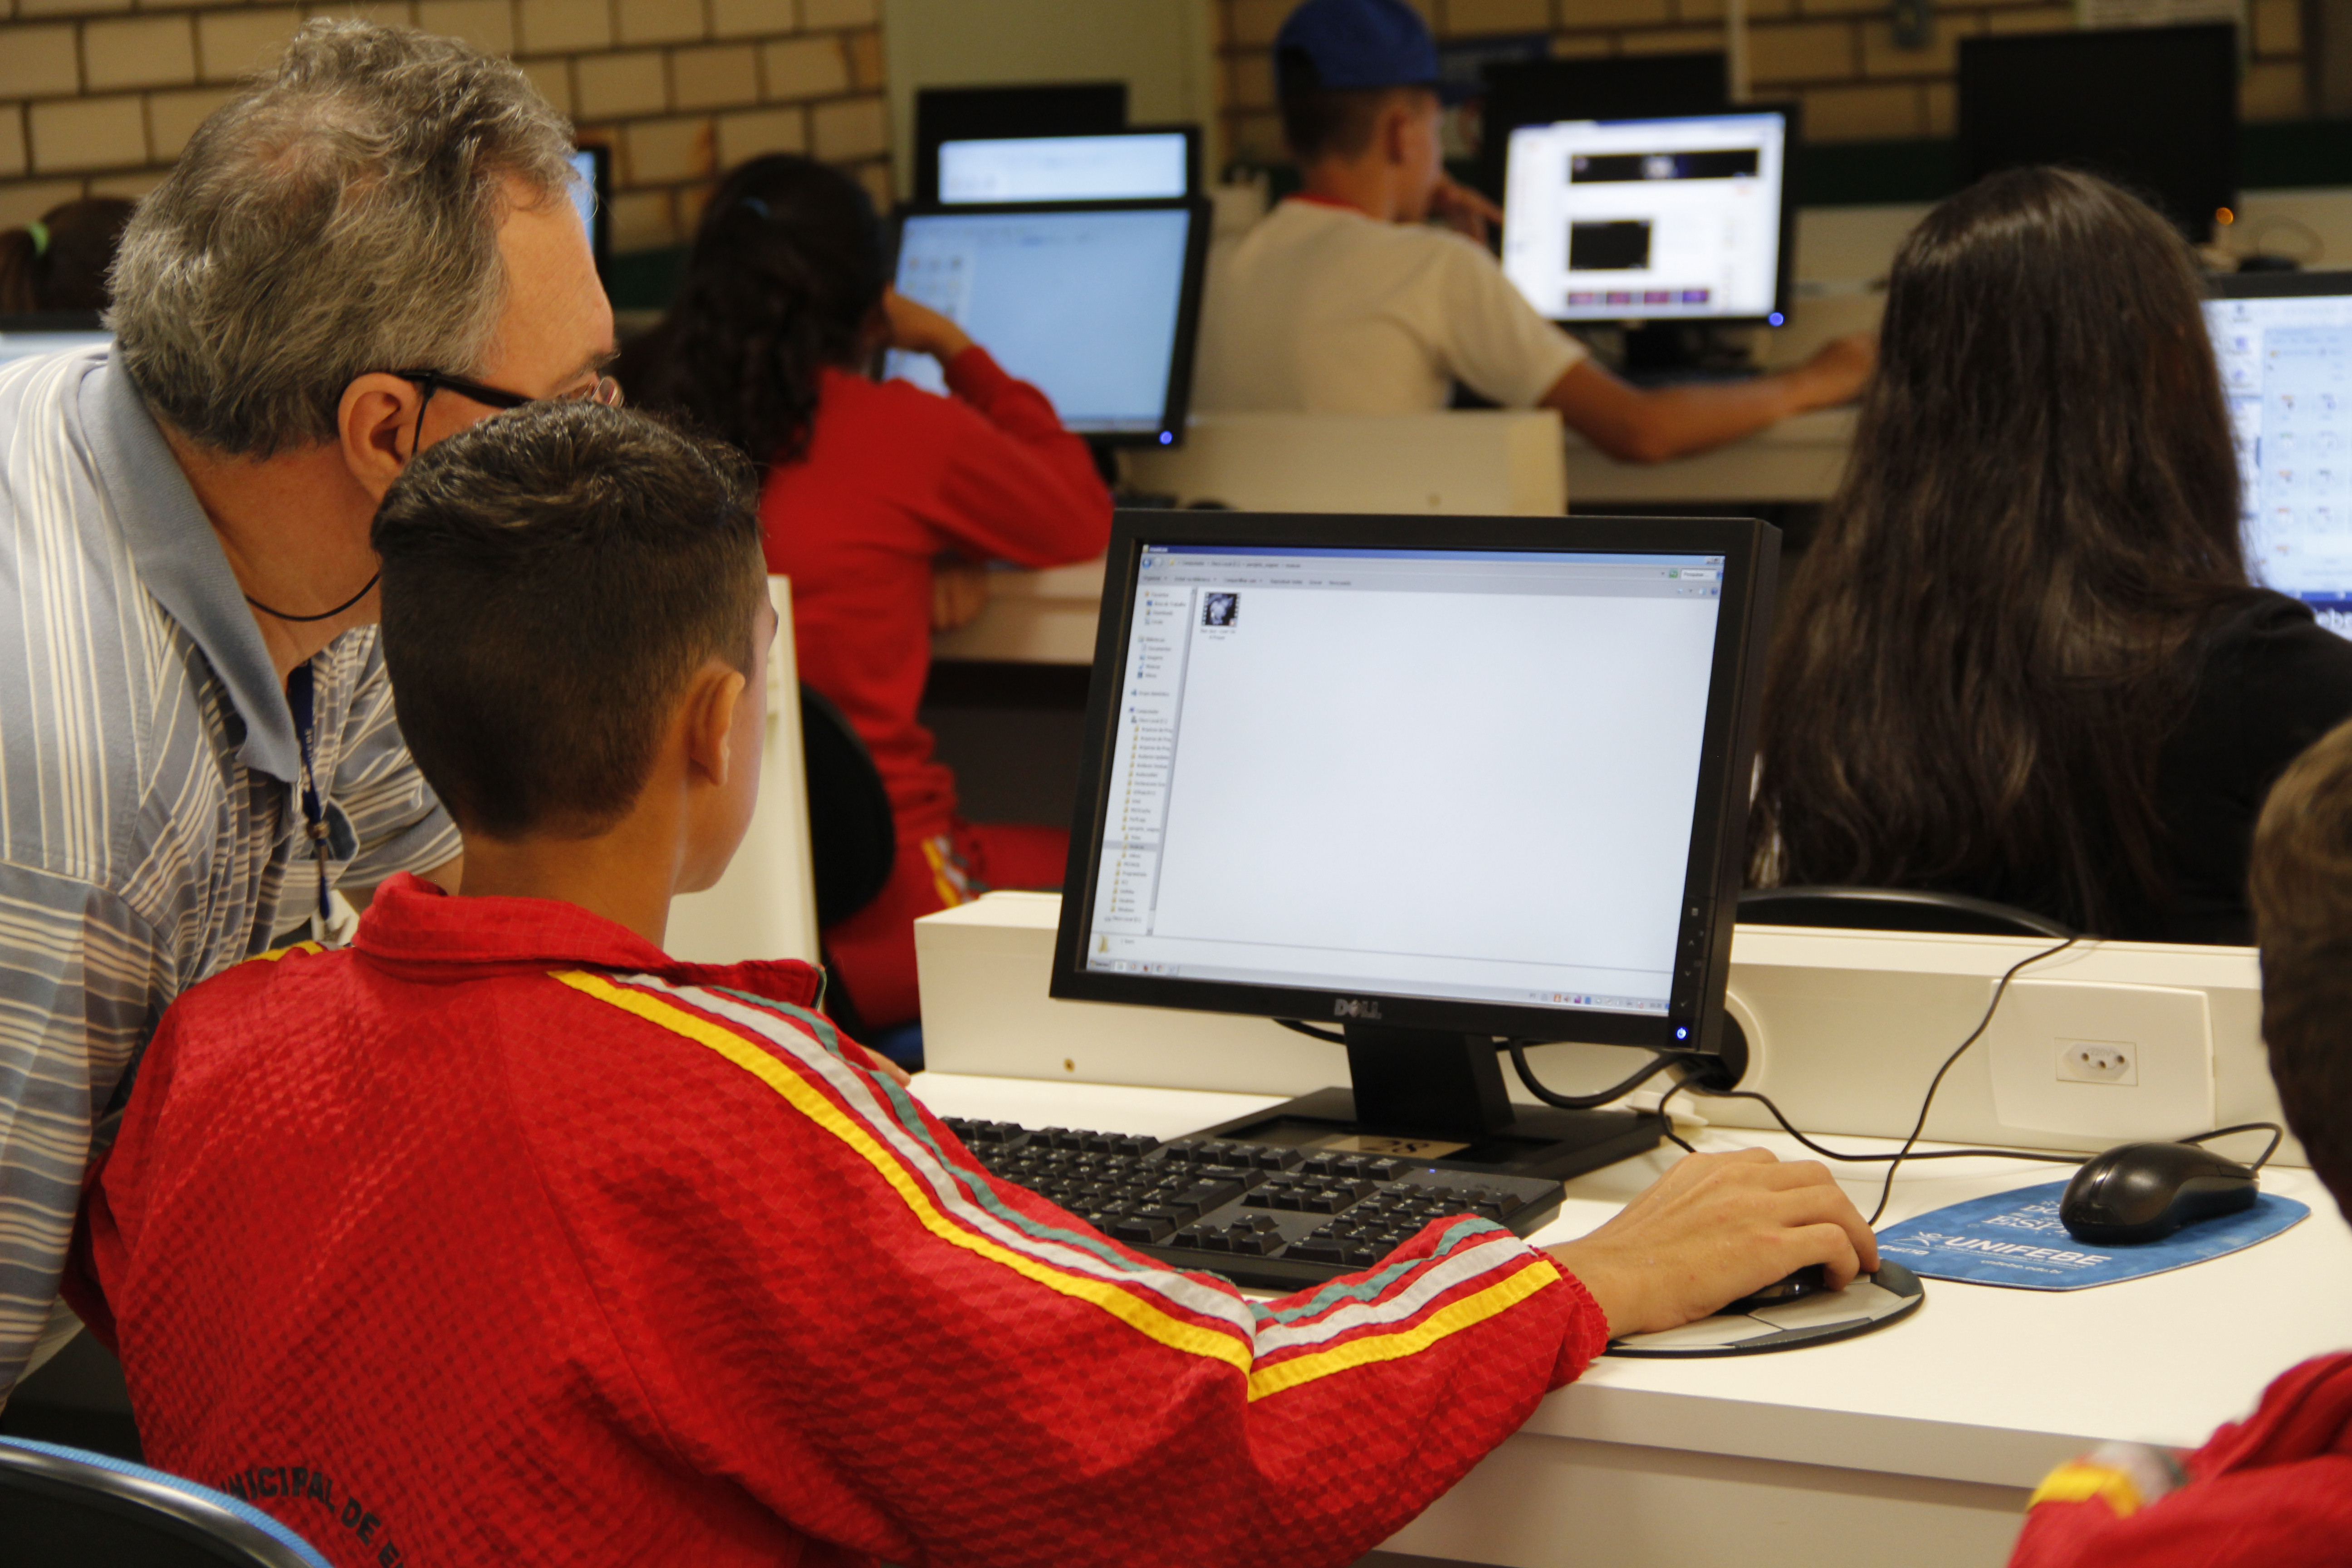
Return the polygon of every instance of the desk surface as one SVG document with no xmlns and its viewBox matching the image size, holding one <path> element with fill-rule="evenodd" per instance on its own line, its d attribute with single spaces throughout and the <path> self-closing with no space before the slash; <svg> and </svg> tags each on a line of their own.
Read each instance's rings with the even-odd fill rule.
<svg viewBox="0 0 2352 1568">
<path fill-rule="evenodd" d="M 1683 1361 L 1602 1359 L 1579 1383 L 1549 1397 L 1524 1429 L 1533 1434 L 2028 1488 L 2053 1465 L 2098 1441 L 2122 1439 L 2188 1447 L 2248 1409 L 2269 1379 L 2300 1360 L 2352 1343 L 2344 1300 L 2352 1300 L 2352 1236 L 2309 1171 L 2277 1168 L 2265 1173 L 2266 1187 L 2312 1205 L 2312 1217 L 2282 1236 L 2236 1255 L 2151 1279 L 2074 1292 L 2047 1293 L 1930 1281 L 1926 1307 L 1895 1327 L 1851 1341 L 1780 1355 Z M 1172 1136 L 1276 1103 L 1272 1098 L 925 1073 L 914 1091 L 934 1112 Z M 1969 1197 L 2052 1179 L 2053 1168 L 1990 1159 L 1912 1166 L 1897 1178 L 1886 1225 Z M 1671 1163 L 1671 1147 L 1570 1182 L 1562 1215 L 1534 1239 L 1553 1245 L 1598 1226 Z M 1704 1150 L 1762 1146 L 1789 1158 L 1803 1152 L 1780 1135 L 1710 1128 L 1698 1141 Z M 1865 1214 L 1877 1196 L 1875 1175 L 1844 1183 Z M 1848 1140 L 1856 1152 L 1889 1147 L 1883 1141 Z"/>
</svg>

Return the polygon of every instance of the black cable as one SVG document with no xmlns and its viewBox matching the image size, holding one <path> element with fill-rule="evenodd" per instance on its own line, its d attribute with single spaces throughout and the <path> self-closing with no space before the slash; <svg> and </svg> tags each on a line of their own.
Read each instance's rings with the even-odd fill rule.
<svg viewBox="0 0 2352 1568">
<path fill-rule="evenodd" d="M 2085 938 L 2079 932 L 2059 943 L 2019 961 L 2001 976 L 1988 1007 L 1975 1028 L 1948 1057 L 1932 1079 L 1913 1128 L 1897 1157 L 1888 1164 L 1880 1199 L 1866 1223 L 1874 1227 L 1889 1202 L 1893 1177 L 1920 1137 L 1939 1086 L 1954 1064 L 1972 1047 L 1989 1026 L 2013 979 L 2025 968 L 2071 948 Z"/>
<path fill-rule="evenodd" d="M 1583 1096 L 1561 1094 L 1548 1088 L 1537 1079 L 1524 1055 L 1526 1047 L 1533 1042 L 1514 1038 L 1505 1043 L 1521 1082 L 1543 1103 L 1562 1109 L 1589 1110 L 1604 1106 L 1628 1094 L 1658 1073 L 1685 1059 L 1689 1053 L 1664 1051 L 1654 1052 L 1652 1060 L 1613 1087 Z"/>
<path fill-rule="evenodd" d="M 2257 1131 L 2267 1131 L 2273 1135 L 2262 1156 L 2252 1163 L 2252 1169 L 2257 1173 L 2265 1167 L 2283 1142 L 2284 1130 L 2278 1124 L 2264 1121 L 2237 1124 L 2179 1140 L 2182 1143 L 2201 1145 L 2213 1139 L 2238 1133 Z"/>
<path fill-rule="evenodd" d="M 1322 1027 L 1294 1019 L 1276 1018 L 1271 1021 L 1285 1028 L 1326 1042 L 1344 1045 L 1346 1041 L 1345 1036 L 1339 1031 Z"/>
</svg>

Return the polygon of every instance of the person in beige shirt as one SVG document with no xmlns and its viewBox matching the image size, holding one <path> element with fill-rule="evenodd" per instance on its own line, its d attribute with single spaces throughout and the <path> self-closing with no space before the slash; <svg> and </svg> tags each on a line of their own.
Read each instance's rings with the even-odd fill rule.
<svg viewBox="0 0 2352 1568">
<path fill-rule="evenodd" d="M 1444 408 L 1455 382 L 1504 406 L 1548 406 L 1601 450 L 1622 460 L 1654 462 L 1697 452 L 1756 432 L 1796 414 L 1852 400 L 1869 378 L 1875 355 L 1871 334 L 1840 338 L 1792 370 L 1755 379 L 1643 389 L 1619 379 L 1525 300 L 1479 240 L 1499 212 L 1443 173 L 1435 49 L 1423 22 L 1402 0 L 1306 0 L 1284 25 L 1275 50 L 1286 136 L 1301 167 L 1305 184 L 1215 260 L 1204 297 L 1193 400 L 1201 410 L 1398 414 Z"/>
</svg>

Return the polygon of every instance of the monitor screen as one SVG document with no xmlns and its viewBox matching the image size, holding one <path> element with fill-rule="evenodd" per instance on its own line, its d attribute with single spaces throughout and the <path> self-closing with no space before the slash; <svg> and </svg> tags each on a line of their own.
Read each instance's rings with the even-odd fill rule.
<svg viewBox="0 0 2352 1568">
<path fill-rule="evenodd" d="M 1665 1017 L 1673 1000 L 1726 582 L 1721 550 L 1600 551 L 1144 543 L 1128 614 L 1082 964 L 1100 973 Z"/>
<path fill-rule="evenodd" d="M 2352 274 L 2308 274 L 2218 279 L 2228 297 L 2209 300 L 2206 305 L 2239 455 L 2246 565 L 2259 582 L 2311 605 L 2323 626 L 2352 637 Z"/>
<path fill-rule="evenodd" d="M 1505 190 L 1505 164 L 1510 132 L 1521 126 L 1571 121 L 1639 120 L 1727 112 L 1730 106 L 1727 57 L 1720 50 L 1664 55 L 1613 56 L 1582 59 L 1497 60 L 1480 68 L 1478 180 L 1488 195 L 1499 200 Z"/>
<path fill-rule="evenodd" d="M 587 234 L 597 268 L 602 274 L 609 263 L 609 232 L 610 150 L 600 144 L 575 148 L 569 157 L 575 178 L 570 189 L 572 202 Z"/>
<path fill-rule="evenodd" d="M 1118 132 L 1128 125 L 1128 88 L 1122 81 L 922 88 L 916 92 L 914 195 L 917 203 L 930 204 L 939 200 L 939 146 L 949 141 L 1040 136 L 1087 136 Z"/>
<path fill-rule="evenodd" d="M 1069 429 L 1088 434 L 1173 438 L 1182 415 L 1205 235 L 1203 204 L 1192 201 L 1119 207 L 918 213 L 903 223 L 895 285 L 901 293 L 953 319 L 1010 374 L 1043 389 Z M 886 371 L 937 392 L 946 390 L 939 365 L 930 356 L 892 352 Z"/>
<path fill-rule="evenodd" d="M 939 148 L 940 201 L 944 204 L 1145 199 L 1181 197 L 1191 194 L 1192 156 L 1187 134 L 1181 130 L 1107 135 L 949 141 Z"/>
<path fill-rule="evenodd" d="M 1957 76 L 1958 155 L 1963 184 L 2009 166 L 2052 163 L 2092 170 L 2147 196 L 2197 243 L 2211 238 L 2219 209 L 2234 204 L 2239 174 L 2241 56 L 2236 25 L 2226 23 L 1961 38 Z"/>
<path fill-rule="evenodd" d="M 1539 312 L 1555 321 L 1772 319 L 1779 307 L 1786 226 L 1783 203 L 1788 121 L 1778 110 L 1668 119 L 1568 121 L 1520 127 L 1509 133 L 1502 260 L 1506 273 Z"/>
</svg>

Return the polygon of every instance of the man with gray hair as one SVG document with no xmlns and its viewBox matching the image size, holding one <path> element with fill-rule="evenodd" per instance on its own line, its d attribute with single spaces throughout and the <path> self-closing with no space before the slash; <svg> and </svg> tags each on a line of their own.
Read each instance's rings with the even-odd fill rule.
<svg viewBox="0 0 2352 1568">
<path fill-rule="evenodd" d="M 612 319 L 570 195 L 569 128 L 515 68 L 455 42 L 357 22 L 319 22 L 299 32 L 279 63 L 208 120 L 131 224 L 114 273 L 113 347 L 16 363 L 0 378 L 0 1397 L 74 1326 L 55 1298 L 84 1172 L 140 1050 L 174 995 L 326 910 L 331 887 L 369 888 L 404 868 L 455 883 L 460 843 L 401 741 L 376 639 L 371 521 L 378 500 L 417 449 L 500 409 L 556 397 L 611 401 Z"/>
</svg>

